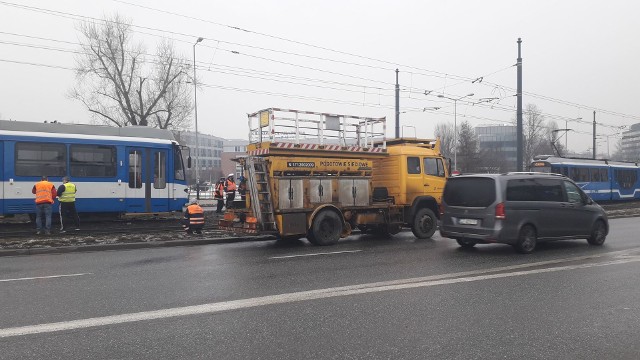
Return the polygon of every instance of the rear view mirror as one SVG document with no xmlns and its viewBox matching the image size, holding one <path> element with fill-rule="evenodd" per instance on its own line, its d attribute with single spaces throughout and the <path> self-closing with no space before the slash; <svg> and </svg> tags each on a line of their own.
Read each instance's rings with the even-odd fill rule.
<svg viewBox="0 0 640 360">
<path fill-rule="evenodd" d="M 191 168 L 192 166 L 192 159 L 190 155 L 187 159 L 187 168 Z"/>
</svg>

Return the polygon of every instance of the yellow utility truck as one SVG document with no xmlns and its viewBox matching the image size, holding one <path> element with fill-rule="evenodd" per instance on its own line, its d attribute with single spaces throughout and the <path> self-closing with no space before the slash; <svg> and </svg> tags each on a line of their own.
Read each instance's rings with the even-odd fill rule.
<svg viewBox="0 0 640 360">
<path fill-rule="evenodd" d="M 333 245 L 342 237 L 349 236 L 354 227 L 365 233 L 397 234 L 403 227 L 409 227 L 417 238 L 430 238 L 436 231 L 442 192 L 450 170 L 449 162 L 440 153 L 439 141 L 426 139 L 386 139 L 386 119 L 282 109 L 270 108 L 249 115 L 249 143 L 246 157 L 240 158 L 247 184 L 246 206 L 229 209 L 219 224 L 221 228 L 236 232 L 255 233 L 274 233 L 285 239 L 307 238 L 311 243 L 318 245 Z"/>
</svg>

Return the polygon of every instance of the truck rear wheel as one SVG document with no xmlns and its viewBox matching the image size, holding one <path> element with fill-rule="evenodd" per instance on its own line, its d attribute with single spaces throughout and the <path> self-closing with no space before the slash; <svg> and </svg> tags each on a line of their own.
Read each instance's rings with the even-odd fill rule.
<svg viewBox="0 0 640 360">
<path fill-rule="evenodd" d="M 307 238 L 312 244 L 321 246 L 334 245 L 339 241 L 342 230 L 342 222 L 339 215 L 335 212 L 330 210 L 323 210 L 315 216 Z"/>
<path fill-rule="evenodd" d="M 416 213 L 413 220 L 412 227 L 412 231 L 415 236 L 420 239 L 424 239 L 432 237 L 436 230 L 437 226 L 437 220 L 435 215 L 431 209 L 425 208 L 420 208 Z"/>
</svg>

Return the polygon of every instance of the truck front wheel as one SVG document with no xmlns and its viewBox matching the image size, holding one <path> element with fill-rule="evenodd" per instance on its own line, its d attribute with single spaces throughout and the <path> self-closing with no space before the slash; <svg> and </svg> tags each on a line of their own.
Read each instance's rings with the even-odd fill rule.
<svg viewBox="0 0 640 360">
<path fill-rule="evenodd" d="M 342 231 L 342 222 L 339 215 L 335 212 L 330 210 L 323 210 L 316 215 L 309 231 L 308 239 L 312 244 L 321 246 L 334 245 L 339 241 Z"/>
<path fill-rule="evenodd" d="M 437 226 L 437 220 L 435 215 L 431 209 L 425 208 L 420 208 L 415 214 L 412 225 L 412 231 L 415 236 L 420 239 L 424 239 L 432 237 L 436 230 Z"/>
</svg>

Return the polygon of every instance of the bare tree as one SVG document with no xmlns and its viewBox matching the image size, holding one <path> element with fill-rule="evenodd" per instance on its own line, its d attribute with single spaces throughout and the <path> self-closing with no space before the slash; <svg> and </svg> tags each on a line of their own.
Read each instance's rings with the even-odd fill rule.
<svg viewBox="0 0 640 360">
<path fill-rule="evenodd" d="M 457 151 L 458 165 L 459 170 L 464 173 L 467 172 L 474 172 L 478 171 L 479 163 L 479 146 L 477 134 L 468 121 L 463 121 L 459 128 L 460 129 L 457 137 L 458 141 Z"/>
<path fill-rule="evenodd" d="M 535 155 L 538 155 L 545 151 L 550 154 L 550 131 L 546 128 L 544 116 L 535 104 L 527 104 L 524 114 L 525 115 L 523 127 L 523 143 L 524 141 L 523 154 L 524 168 L 527 168 L 529 164 Z"/>
<path fill-rule="evenodd" d="M 440 139 L 441 154 L 445 157 L 449 158 L 453 157 L 454 147 L 454 129 L 451 123 L 447 122 L 441 122 L 436 125 L 434 133 L 436 137 Z"/>
<path fill-rule="evenodd" d="M 117 14 L 100 22 L 81 22 L 78 27 L 81 37 L 82 54 L 76 58 L 76 85 L 71 91 L 70 96 L 82 102 L 96 119 L 107 124 L 119 126 L 138 125 L 166 128 L 180 128 L 188 126 L 189 117 L 193 108 L 190 93 L 191 89 L 186 85 L 189 66 L 186 61 L 177 55 L 171 42 L 164 40 L 159 44 L 155 56 L 146 54 L 141 43 L 134 43 L 131 22 Z"/>
</svg>

